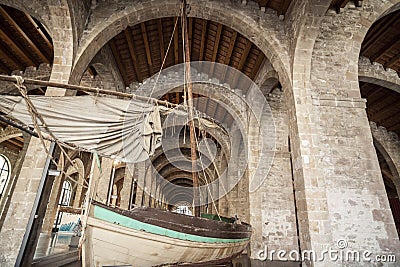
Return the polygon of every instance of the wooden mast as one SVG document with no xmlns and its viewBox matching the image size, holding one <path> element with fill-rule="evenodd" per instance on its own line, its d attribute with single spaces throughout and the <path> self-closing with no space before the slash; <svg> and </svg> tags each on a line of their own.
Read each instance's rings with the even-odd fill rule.
<svg viewBox="0 0 400 267">
<path fill-rule="evenodd" d="M 194 209 L 194 213 L 196 217 L 200 217 L 200 207 L 198 191 L 198 175 L 196 171 L 197 166 L 197 160 L 196 141 L 194 120 L 193 107 L 193 92 L 191 75 L 190 60 L 190 52 L 187 27 L 186 0 L 183 0 L 182 25 L 182 32 L 184 39 L 185 65 L 185 69 L 187 88 L 188 119 L 189 119 L 190 142 L 191 148 L 192 173 L 193 187 Z"/>
</svg>

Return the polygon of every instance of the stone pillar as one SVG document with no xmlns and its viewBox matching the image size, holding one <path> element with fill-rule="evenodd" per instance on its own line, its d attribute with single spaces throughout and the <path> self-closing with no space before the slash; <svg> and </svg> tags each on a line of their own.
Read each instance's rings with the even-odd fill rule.
<svg viewBox="0 0 400 267">
<path fill-rule="evenodd" d="M 93 190 L 95 190 L 94 199 L 103 203 L 106 203 L 109 190 L 109 185 L 113 169 L 113 161 L 112 159 L 103 157 L 101 160 L 101 173 L 100 173 L 98 168 L 94 168 L 93 183 L 92 181 Z"/>
<path fill-rule="evenodd" d="M 143 199 L 144 195 L 145 177 L 145 170 L 146 172 L 145 166 L 145 162 L 135 163 L 135 168 L 137 165 L 137 174 L 138 172 L 137 181 L 138 185 L 137 186 L 137 191 L 135 205 L 138 206 L 143 206 L 144 204 Z"/>
<path fill-rule="evenodd" d="M 23 133 L 24 141 L 24 145 L 12 170 L 10 179 L 5 190 L 2 199 L 1 197 L 0 208 L 1 213 L 0 225 L 0 229 L 1 229 L 6 217 L 9 206 L 11 201 L 11 197 L 14 190 L 15 186 L 21 170 L 24 159 L 25 158 L 30 141 L 30 137 L 27 133 Z"/>
<path fill-rule="evenodd" d="M 133 184 L 133 179 L 131 171 L 127 166 L 125 169 L 125 170 L 123 186 L 120 193 L 121 197 L 120 204 L 120 208 L 125 209 L 129 209 L 131 197 L 132 188 Z"/>
<path fill-rule="evenodd" d="M 31 213 L 45 164 L 47 156 L 44 152 L 40 140 L 36 138 L 32 138 L 25 157 L 20 174 L 17 181 L 13 194 L 11 198 L 11 202 L 2 228 L 0 234 L 0 264 L 3 266 L 13 266 L 17 258 Z"/>
</svg>

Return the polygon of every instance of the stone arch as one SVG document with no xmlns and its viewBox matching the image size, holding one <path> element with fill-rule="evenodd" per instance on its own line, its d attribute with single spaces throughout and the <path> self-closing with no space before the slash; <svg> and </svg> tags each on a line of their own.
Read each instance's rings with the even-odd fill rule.
<svg viewBox="0 0 400 267">
<path fill-rule="evenodd" d="M 230 27 L 239 32 L 259 47 L 270 61 L 279 74 L 281 78 L 289 81 L 288 68 L 288 59 L 286 51 L 284 50 L 287 45 L 287 39 L 284 34 L 283 23 L 279 20 L 274 12 L 261 13 L 254 10 L 250 7 L 244 6 L 237 2 L 229 1 L 218 1 L 206 2 L 197 0 L 190 3 L 191 8 L 189 16 L 198 18 L 209 19 Z M 115 3 L 107 3 L 108 6 L 99 5 L 93 10 L 90 21 L 78 52 L 71 77 L 71 82 L 76 83 L 80 78 L 87 67 L 90 61 L 100 49 L 117 34 L 127 27 L 149 20 L 164 17 L 175 16 L 179 13 L 180 3 L 174 0 L 161 1 L 151 0 L 146 0 L 139 6 L 133 6 L 129 0 L 126 4 L 118 3 L 118 7 L 125 6 L 123 9 L 111 6 Z M 107 20 L 103 20 L 106 16 Z"/>
<path fill-rule="evenodd" d="M 389 132 L 382 126 L 378 127 L 374 122 L 370 122 L 371 132 L 372 132 L 374 144 L 375 146 L 383 156 L 385 160 L 389 167 L 394 179 L 393 182 L 396 187 L 397 193 L 400 197 L 400 142 L 397 135 L 393 132 Z"/>
<path fill-rule="evenodd" d="M 49 30 L 52 30 L 51 25 L 49 2 L 48 0 L 30 1 L 16 0 L 1 0 L 0 4 L 6 5 L 24 12 L 32 16 L 33 16 L 41 22 L 46 28 L 49 31 L 49 35 L 53 33 Z"/>
<path fill-rule="evenodd" d="M 67 169 L 66 173 L 66 177 L 69 176 L 76 174 L 78 175 L 78 180 L 76 181 L 72 181 L 73 184 L 73 188 L 75 188 L 75 196 L 72 203 L 73 203 L 73 207 L 77 208 L 80 206 L 82 198 L 83 186 L 85 178 L 84 175 L 85 175 L 84 168 L 84 164 L 82 160 L 78 158 L 74 158 L 73 161 L 74 165 L 70 165 Z"/>
<path fill-rule="evenodd" d="M 376 0 L 371 0 L 360 8 L 356 9 L 345 7 L 342 13 L 337 14 L 333 11 L 328 11 L 322 20 L 318 35 L 313 50 L 311 62 L 311 66 L 314 71 L 311 72 L 311 85 L 314 96 L 324 95 L 325 96 L 351 98 L 360 98 L 360 91 L 358 85 L 358 65 L 361 46 L 366 34 L 371 26 L 376 21 L 387 11 L 396 6 L 393 3 Z M 334 71 L 328 71 L 331 65 L 342 66 Z M 329 51 L 329 55 L 321 54 L 325 51 Z"/>
<path fill-rule="evenodd" d="M 15 0 L 17 1 L 1 0 L 0 4 L 4 4 L 22 11 L 36 18 L 45 26 L 52 38 L 53 48 L 54 51 L 52 71 L 49 80 L 59 82 L 68 83 L 74 55 L 74 49 L 76 41 L 73 35 L 72 22 L 70 14 L 70 9 L 68 4 L 69 0 L 49 0 L 31 1 Z M 50 95 L 65 95 L 65 90 L 56 90 L 49 88 L 48 90 Z"/>
<path fill-rule="evenodd" d="M 375 63 L 371 64 L 368 59 L 364 57 L 360 57 L 358 64 L 358 71 L 359 81 L 366 82 L 384 87 L 392 90 L 396 92 L 400 93 L 400 78 L 394 70 L 389 69 L 385 70 L 381 64 Z"/>
<path fill-rule="evenodd" d="M 23 135 L 21 131 L 20 130 L 10 126 L 7 126 L 6 128 L 0 131 L 0 143 L 1 143 L 8 140 L 16 137 L 20 137 Z"/>
</svg>

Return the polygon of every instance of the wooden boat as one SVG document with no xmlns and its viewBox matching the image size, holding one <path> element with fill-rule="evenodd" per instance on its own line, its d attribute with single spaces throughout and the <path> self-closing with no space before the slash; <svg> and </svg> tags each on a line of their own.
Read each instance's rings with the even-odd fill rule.
<svg viewBox="0 0 400 267">
<path fill-rule="evenodd" d="M 190 133 L 190 138 L 192 169 L 194 216 L 190 216 L 146 207 L 139 207 L 129 211 L 120 210 L 92 201 L 85 228 L 85 251 L 84 266 L 136 266 L 140 267 L 153 266 L 163 266 L 192 265 L 208 266 L 225 261 L 238 255 L 244 250 L 250 241 L 251 231 L 251 225 L 203 218 L 200 215 L 200 208 L 198 192 L 198 175 L 196 171 L 197 152 L 193 110 L 193 98 L 190 68 L 190 57 L 186 18 L 186 1 L 182 0 L 182 29 L 185 40 L 185 72 L 187 84 L 187 94 L 188 122 Z"/>
<path fill-rule="evenodd" d="M 145 207 L 139 207 L 129 211 L 113 208 L 97 202 L 93 202 L 86 226 L 85 255 L 84 261 L 86 266 L 137 266 L 141 267 L 152 266 L 159 266 L 196 265 L 207 266 L 225 261 L 238 255 L 244 250 L 249 242 L 251 234 L 251 226 L 244 223 L 232 223 L 191 216 Z"/>
</svg>

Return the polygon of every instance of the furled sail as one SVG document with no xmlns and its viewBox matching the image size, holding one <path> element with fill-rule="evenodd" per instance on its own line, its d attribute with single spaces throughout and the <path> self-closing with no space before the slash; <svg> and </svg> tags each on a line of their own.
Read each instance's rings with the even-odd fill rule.
<svg viewBox="0 0 400 267">
<path fill-rule="evenodd" d="M 107 97 L 83 96 L 61 97 L 30 96 L 31 101 L 43 118 L 48 128 L 59 140 L 87 151 L 96 152 L 100 155 L 116 157 L 125 162 L 139 162 L 147 159 L 161 143 L 162 128 L 159 110 L 155 104 L 137 100 L 126 100 Z M 9 116 L 20 121 L 24 124 L 31 126 L 33 125 L 31 116 L 22 97 L 14 96 L 0 96 L 0 111 Z M 38 120 L 38 124 L 43 132 L 49 132 Z"/>
</svg>

